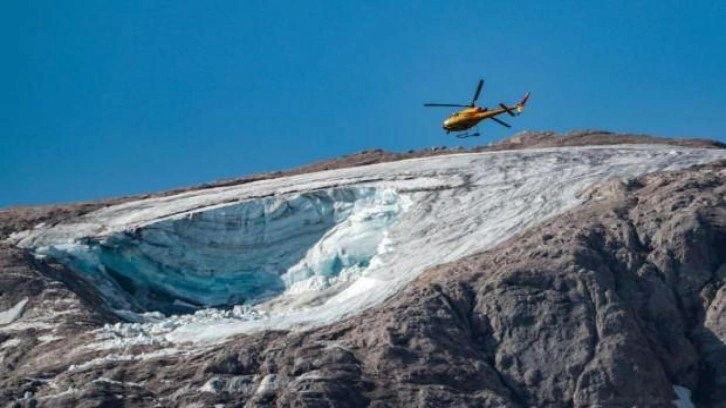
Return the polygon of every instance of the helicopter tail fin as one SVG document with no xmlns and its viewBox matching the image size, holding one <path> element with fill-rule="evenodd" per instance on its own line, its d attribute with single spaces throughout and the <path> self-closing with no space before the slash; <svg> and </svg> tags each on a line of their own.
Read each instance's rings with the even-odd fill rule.
<svg viewBox="0 0 726 408">
<path fill-rule="evenodd" d="M 520 113 L 522 112 L 530 96 L 530 92 L 527 92 L 524 96 L 520 102 L 515 105 L 516 107 L 517 112 Z"/>
</svg>

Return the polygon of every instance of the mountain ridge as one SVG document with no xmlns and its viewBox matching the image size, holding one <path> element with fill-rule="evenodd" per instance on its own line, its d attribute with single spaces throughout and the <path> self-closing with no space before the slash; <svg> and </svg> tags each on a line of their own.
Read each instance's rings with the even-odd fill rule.
<svg viewBox="0 0 726 408">
<path fill-rule="evenodd" d="M 88 329 L 119 320 L 99 312 L 93 287 L 67 280 L 69 270 L 50 259 L 38 259 L 7 243 L 0 244 L 0 310 L 9 310 L 27 298 L 32 301 L 20 313 L 33 313 L 32 303 L 50 303 L 58 314 L 36 317 L 37 326 L 9 335 L 1 330 L 2 363 L 11 370 L 0 378 L 1 398 L 27 405 L 95 405 L 113 402 L 116 394 L 123 395 L 128 405 L 198 405 L 244 401 L 250 405 L 347 406 L 461 405 L 554 406 L 622 405 L 672 406 L 674 384 L 692 389 L 695 401 L 705 406 L 720 406 L 726 399 L 721 391 L 726 375 L 718 363 L 726 357 L 722 340 L 726 338 L 723 242 L 726 236 L 726 208 L 723 200 L 726 163 L 721 161 L 678 170 L 598 183 L 582 193 L 581 205 L 518 233 L 486 251 L 430 268 L 382 304 L 342 321 L 303 331 L 266 331 L 236 336 L 224 344 L 199 348 L 180 344 L 181 354 L 164 355 L 154 343 L 133 345 L 125 355 L 81 346 L 95 341 Z M 38 222 L 57 223 L 91 207 L 79 207 L 38 218 L 31 217 L 10 224 L 0 219 L 6 234 Z M 522 137 L 506 143 L 553 143 L 550 137 Z M 597 138 L 612 139 L 616 136 L 597 133 Z M 53 327 L 50 335 L 40 322 Z M 70 354 L 63 345 L 76 345 Z"/>
<path fill-rule="evenodd" d="M 726 149 L 726 144 L 715 140 L 696 138 L 668 138 L 637 134 L 620 134 L 599 130 L 583 130 L 560 134 L 548 131 L 540 132 L 524 131 L 486 146 L 476 146 L 468 149 L 460 147 L 450 148 L 442 146 L 419 150 L 410 150 L 404 153 L 389 152 L 382 149 L 370 149 L 337 158 L 325 160 L 290 170 L 264 172 L 238 178 L 218 180 L 214 182 L 171 189 L 158 193 L 137 194 L 91 201 L 60 204 L 11 206 L 0 210 L 0 239 L 6 238 L 11 232 L 31 228 L 37 224 L 45 222 L 57 223 L 61 220 L 84 214 L 105 206 L 123 203 L 132 200 L 176 194 L 187 191 L 235 185 L 305 173 L 342 168 L 368 165 L 377 163 L 448 154 L 472 152 L 515 150 L 548 147 L 629 144 L 663 144 L 676 146 Z"/>
</svg>

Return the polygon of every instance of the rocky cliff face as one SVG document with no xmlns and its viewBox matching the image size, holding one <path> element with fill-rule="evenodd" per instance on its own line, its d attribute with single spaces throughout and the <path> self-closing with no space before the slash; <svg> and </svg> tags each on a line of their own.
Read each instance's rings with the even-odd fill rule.
<svg viewBox="0 0 726 408">
<path fill-rule="evenodd" d="M 687 169 L 599 183 L 583 193 L 584 204 L 526 230 L 487 251 L 431 268 L 381 305 L 336 323 L 308 330 L 266 331 L 234 337 L 221 344 L 169 344 L 139 343 L 126 350 L 86 347 L 98 339 L 92 330 L 120 319 L 107 311 L 98 288 L 50 258 L 38 259 L 7 243 L 0 246 L 0 400 L 20 406 L 214 406 L 490 406 L 673 406 L 675 384 L 690 389 L 697 406 L 726 406 L 726 161 Z"/>
</svg>

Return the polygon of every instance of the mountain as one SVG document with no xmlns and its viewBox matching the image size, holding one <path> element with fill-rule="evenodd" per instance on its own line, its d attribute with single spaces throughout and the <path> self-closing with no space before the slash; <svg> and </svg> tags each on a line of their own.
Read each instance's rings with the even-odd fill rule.
<svg viewBox="0 0 726 408">
<path fill-rule="evenodd" d="M 439 148 L 399 154 L 373 150 L 285 172 L 270 173 L 156 194 L 80 204 L 6 209 L 0 214 L 0 398 L 12 406 L 269 406 L 655 406 L 689 405 L 726 407 L 726 204 L 726 151 L 720 143 L 693 139 L 675 140 L 592 131 L 568 134 L 524 133 L 490 146 L 468 150 Z"/>
</svg>

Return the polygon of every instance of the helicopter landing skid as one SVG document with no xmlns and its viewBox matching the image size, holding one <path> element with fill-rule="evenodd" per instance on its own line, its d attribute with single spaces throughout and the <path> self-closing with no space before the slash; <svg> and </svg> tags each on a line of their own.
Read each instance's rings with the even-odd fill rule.
<svg viewBox="0 0 726 408">
<path fill-rule="evenodd" d="M 471 133 L 457 134 L 456 137 L 462 139 L 474 137 L 478 137 L 481 135 L 478 127 L 477 126 L 474 133 Z"/>
</svg>

